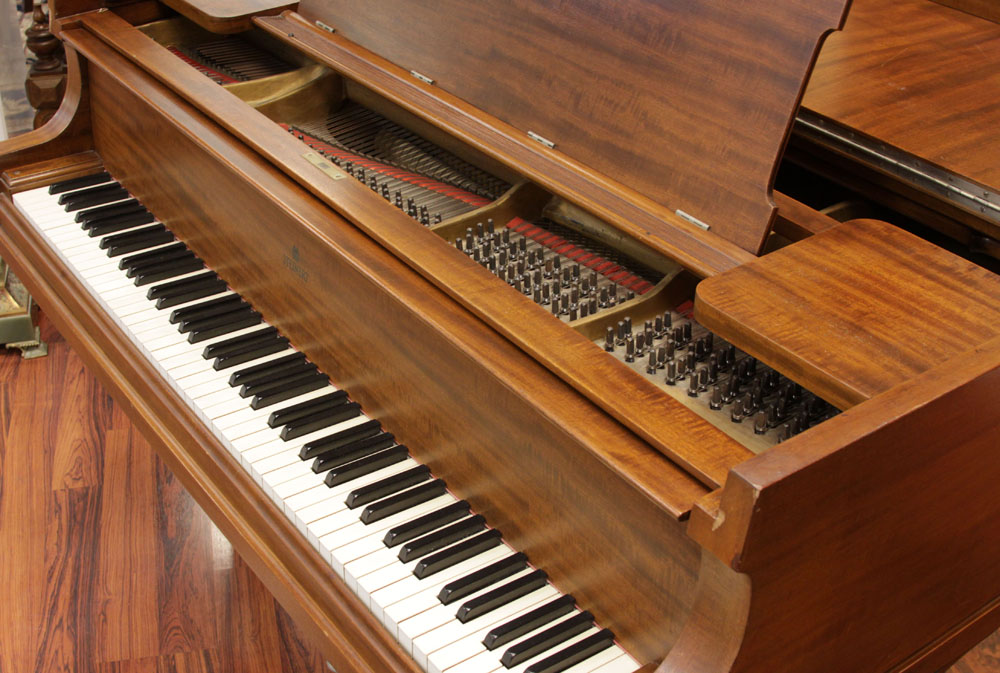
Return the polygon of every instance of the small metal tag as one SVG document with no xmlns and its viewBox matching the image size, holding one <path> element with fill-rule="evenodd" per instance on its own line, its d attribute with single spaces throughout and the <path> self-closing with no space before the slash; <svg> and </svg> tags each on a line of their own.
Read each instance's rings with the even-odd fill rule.
<svg viewBox="0 0 1000 673">
<path fill-rule="evenodd" d="M 532 131 L 527 131 L 527 135 L 532 139 L 547 147 L 551 149 L 555 148 L 556 144 L 552 141 Z"/>
<path fill-rule="evenodd" d="M 325 173 L 329 177 L 334 180 L 340 180 L 348 177 L 347 173 L 329 161 L 321 155 L 315 152 L 307 152 L 302 155 L 305 159 Z"/>
<path fill-rule="evenodd" d="M 410 75 L 419 80 L 428 84 L 433 85 L 434 83 L 433 79 L 416 71 L 412 70 L 410 71 Z"/>
<path fill-rule="evenodd" d="M 336 29 L 320 20 L 316 20 L 315 25 L 325 31 L 331 33 L 335 33 Z"/>
</svg>

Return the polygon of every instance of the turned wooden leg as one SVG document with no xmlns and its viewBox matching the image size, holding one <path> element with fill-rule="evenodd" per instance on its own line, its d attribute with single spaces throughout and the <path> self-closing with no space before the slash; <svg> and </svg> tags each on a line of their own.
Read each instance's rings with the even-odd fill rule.
<svg viewBox="0 0 1000 673">
<path fill-rule="evenodd" d="M 66 69 L 64 51 L 61 43 L 50 31 L 48 18 L 41 4 L 33 6 L 32 24 L 26 32 L 26 45 L 35 55 L 37 59 L 30 71 L 25 85 L 29 102 L 36 111 L 34 122 L 35 129 L 43 124 L 58 110 L 65 88 L 65 75 Z"/>
</svg>

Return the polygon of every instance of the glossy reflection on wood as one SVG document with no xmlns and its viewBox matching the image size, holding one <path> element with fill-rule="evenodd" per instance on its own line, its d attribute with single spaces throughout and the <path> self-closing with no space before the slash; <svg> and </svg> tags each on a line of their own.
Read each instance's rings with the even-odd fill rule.
<svg viewBox="0 0 1000 673">
<path fill-rule="evenodd" d="M 324 670 L 319 655 L 302 640 L 288 617 L 128 421 L 126 416 L 43 316 L 44 338 L 51 348 L 48 358 L 24 361 L 14 352 L 0 353 L 0 549 L 0 672 L 69 671 L 106 673 L 215 672 L 308 672 Z"/>
</svg>

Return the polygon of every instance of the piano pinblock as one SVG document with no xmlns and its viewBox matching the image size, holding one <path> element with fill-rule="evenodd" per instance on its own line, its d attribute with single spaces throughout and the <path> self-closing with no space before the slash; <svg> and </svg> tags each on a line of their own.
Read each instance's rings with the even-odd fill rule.
<svg viewBox="0 0 1000 673">
<path fill-rule="evenodd" d="M 1000 334 L 1000 277 L 887 223 L 871 220 L 854 220 L 835 227 L 722 274 L 702 281 L 696 291 L 695 314 L 700 323 L 796 380 L 841 409 L 848 409 Z"/>
</svg>

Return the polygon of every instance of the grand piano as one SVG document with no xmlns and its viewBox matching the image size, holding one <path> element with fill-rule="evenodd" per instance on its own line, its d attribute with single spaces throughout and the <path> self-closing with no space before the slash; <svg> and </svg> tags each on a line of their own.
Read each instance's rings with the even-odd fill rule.
<svg viewBox="0 0 1000 673">
<path fill-rule="evenodd" d="M 391 0 L 363 7 L 340 0 L 115 2 L 52 0 L 52 28 L 65 44 L 69 71 L 63 106 L 43 128 L 0 144 L 0 252 L 178 477 L 337 671 L 660 673 L 940 671 L 1000 624 L 1000 395 L 1000 278 L 894 226 L 871 220 L 834 223 L 771 188 L 809 70 L 825 35 L 843 24 L 846 0 L 507 3 Z"/>
</svg>

